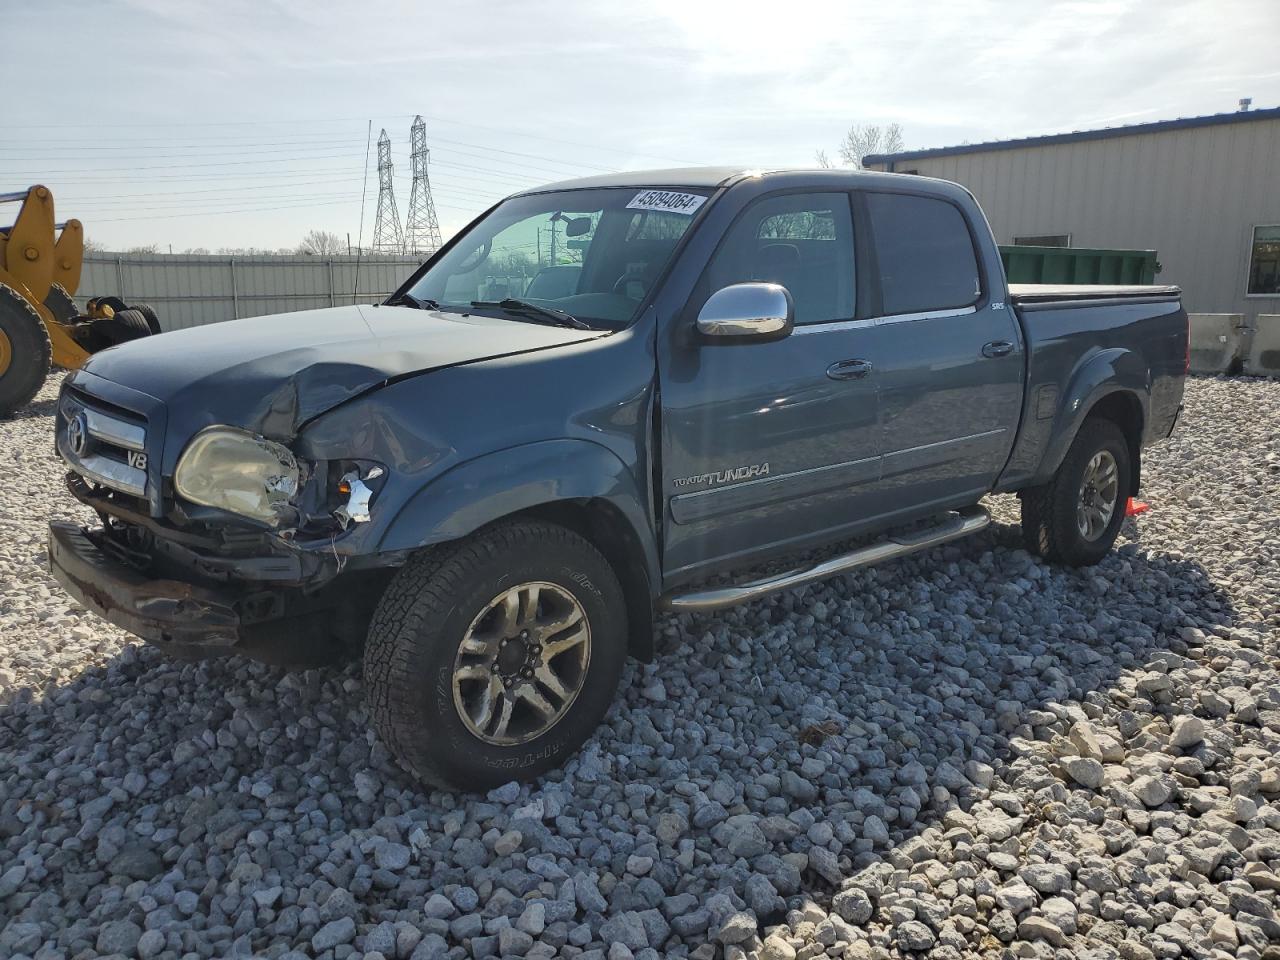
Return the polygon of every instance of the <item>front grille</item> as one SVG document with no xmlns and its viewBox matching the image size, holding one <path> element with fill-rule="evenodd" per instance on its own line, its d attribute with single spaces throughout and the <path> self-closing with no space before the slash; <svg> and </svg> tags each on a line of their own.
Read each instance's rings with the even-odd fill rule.
<svg viewBox="0 0 1280 960">
<path fill-rule="evenodd" d="M 99 403 L 81 391 L 65 391 L 60 402 L 56 449 L 74 471 L 90 481 L 120 492 L 144 499 L 148 498 L 148 477 L 147 428 L 145 418 L 106 403 Z"/>
</svg>

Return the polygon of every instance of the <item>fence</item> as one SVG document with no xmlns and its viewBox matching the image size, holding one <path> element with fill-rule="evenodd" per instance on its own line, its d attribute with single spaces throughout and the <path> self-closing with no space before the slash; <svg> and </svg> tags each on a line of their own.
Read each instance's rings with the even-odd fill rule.
<svg viewBox="0 0 1280 960">
<path fill-rule="evenodd" d="M 157 310 L 164 331 L 233 319 L 331 306 L 379 301 L 390 295 L 421 261 L 415 257 L 359 257 L 359 290 L 355 290 L 357 257 L 172 255 L 87 253 L 77 297 L 81 301 L 93 296 L 115 295 L 127 303 L 149 303 Z"/>
</svg>

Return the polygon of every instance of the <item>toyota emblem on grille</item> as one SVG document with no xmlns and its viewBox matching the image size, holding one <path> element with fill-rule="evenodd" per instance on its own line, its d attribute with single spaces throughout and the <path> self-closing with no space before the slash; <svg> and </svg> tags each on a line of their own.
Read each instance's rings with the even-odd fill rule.
<svg viewBox="0 0 1280 960">
<path fill-rule="evenodd" d="M 68 425 L 67 439 L 70 450 L 78 457 L 83 456 L 88 445 L 88 428 L 87 417 L 84 411 L 80 411 L 71 418 Z"/>
</svg>

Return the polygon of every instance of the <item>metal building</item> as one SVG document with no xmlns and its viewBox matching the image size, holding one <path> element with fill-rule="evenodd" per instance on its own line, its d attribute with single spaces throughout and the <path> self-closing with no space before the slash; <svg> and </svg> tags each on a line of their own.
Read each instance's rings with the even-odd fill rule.
<svg viewBox="0 0 1280 960">
<path fill-rule="evenodd" d="M 1254 328 L 1258 315 L 1280 314 L 1280 107 L 1046 136 L 864 157 L 868 169 L 918 174 L 960 182 L 974 193 L 989 217 L 998 242 L 1109 248 L 1156 249 L 1162 269 L 1156 282 L 1180 284 L 1189 312 L 1242 315 L 1244 326 Z"/>
</svg>

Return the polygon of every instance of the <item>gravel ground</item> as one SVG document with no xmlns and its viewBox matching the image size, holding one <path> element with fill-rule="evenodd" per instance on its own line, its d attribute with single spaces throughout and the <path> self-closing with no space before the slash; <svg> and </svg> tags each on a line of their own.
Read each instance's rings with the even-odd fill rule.
<svg viewBox="0 0 1280 960">
<path fill-rule="evenodd" d="M 396 768 L 370 733 L 357 668 L 291 674 L 237 659 L 197 664 L 171 663 L 71 605 L 44 570 L 45 521 L 83 513 L 64 491 L 50 444 L 51 385 L 23 417 L 0 426 L 7 508 L 0 520 L 0 956 L 434 958 L 438 957 L 737 958 L 956 956 L 1280 958 L 1280 501 L 1280 383 L 1197 379 L 1188 386 L 1188 411 L 1175 439 L 1148 451 L 1145 492 L 1154 509 L 1101 566 L 1084 572 L 1048 568 L 1019 549 L 1013 500 L 995 501 L 1002 523 L 973 540 L 720 615 L 660 620 L 666 652 L 657 665 L 629 667 L 617 706 L 582 754 L 534 788 L 509 784 L 481 797 L 423 791 Z"/>
</svg>

